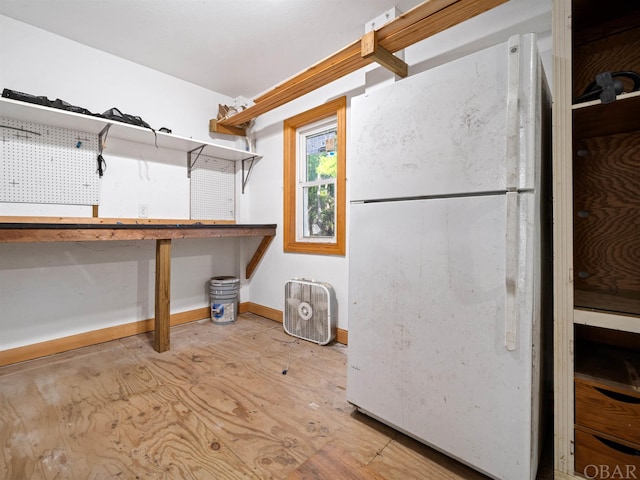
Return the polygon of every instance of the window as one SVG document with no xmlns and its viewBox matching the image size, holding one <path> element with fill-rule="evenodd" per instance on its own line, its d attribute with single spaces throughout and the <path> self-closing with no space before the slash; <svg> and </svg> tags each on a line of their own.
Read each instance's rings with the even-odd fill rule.
<svg viewBox="0 0 640 480">
<path fill-rule="evenodd" d="M 345 255 L 345 191 L 346 97 L 340 98 L 291 118 L 284 122 L 284 251 L 291 252 Z"/>
</svg>

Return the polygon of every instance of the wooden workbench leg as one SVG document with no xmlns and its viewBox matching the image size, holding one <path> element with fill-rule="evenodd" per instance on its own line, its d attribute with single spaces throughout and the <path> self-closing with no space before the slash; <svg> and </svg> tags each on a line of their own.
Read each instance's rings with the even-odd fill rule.
<svg viewBox="0 0 640 480">
<path fill-rule="evenodd" d="M 158 239 L 156 242 L 156 269 L 155 292 L 155 325 L 154 348 L 158 353 L 170 350 L 170 276 L 171 254 L 171 239 Z"/>
</svg>

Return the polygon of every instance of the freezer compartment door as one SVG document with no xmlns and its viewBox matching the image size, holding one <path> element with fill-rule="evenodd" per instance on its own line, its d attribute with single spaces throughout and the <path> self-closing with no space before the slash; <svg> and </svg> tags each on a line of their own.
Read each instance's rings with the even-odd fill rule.
<svg viewBox="0 0 640 480">
<path fill-rule="evenodd" d="M 534 35 L 512 37 L 509 43 L 504 43 L 439 66 L 352 99 L 348 167 L 350 197 L 352 201 L 434 196 L 527 189 L 534 188 L 536 167 L 540 154 L 540 92 L 541 72 Z"/>
<path fill-rule="evenodd" d="M 534 195 L 528 194 L 512 198 L 520 219 L 515 232 L 507 232 L 508 215 L 514 212 L 505 195 L 356 204 L 351 206 L 351 225 L 349 271 L 349 352 L 347 386 L 348 400 L 366 412 L 434 447 L 496 478 L 521 480 L 530 478 L 536 467 L 538 455 L 536 446 L 539 379 L 538 375 L 539 314 L 536 303 L 537 280 L 533 261 L 536 249 L 534 207 Z M 507 238 L 518 244 L 513 248 L 507 248 Z"/>
</svg>

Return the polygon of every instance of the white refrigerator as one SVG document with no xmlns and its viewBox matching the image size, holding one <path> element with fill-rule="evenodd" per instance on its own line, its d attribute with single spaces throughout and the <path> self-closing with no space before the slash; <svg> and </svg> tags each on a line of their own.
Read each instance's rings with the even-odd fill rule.
<svg viewBox="0 0 640 480">
<path fill-rule="evenodd" d="M 509 41 L 406 78 L 352 99 L 347 182 L 350 190 L 348 400 L 365 413 L 499 480 L 535 479 L 540 449 L 541 335 L 543 283 L 551 280 L 542 276 L 546 244 L 546 178 L 549 96 L 534 34 L 513 36 Z"/>
</svg>

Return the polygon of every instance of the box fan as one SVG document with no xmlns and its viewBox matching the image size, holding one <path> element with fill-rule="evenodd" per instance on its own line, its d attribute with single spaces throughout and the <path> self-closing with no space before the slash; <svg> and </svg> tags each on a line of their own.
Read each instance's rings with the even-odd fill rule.
<svg viewBox="0 0 640 480">
<path fill-rule="evenodd" d="M 336 326 L 337 320 L 336 299 L 334 290 L 329 284 L 312 280 L 296 278 L 285 282 L 284 331 L 290 335 L 323 345 L 329 344 L 335 337 Z"/>
</svg>

